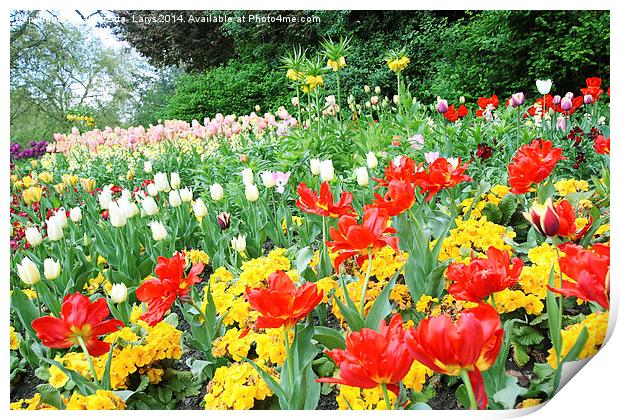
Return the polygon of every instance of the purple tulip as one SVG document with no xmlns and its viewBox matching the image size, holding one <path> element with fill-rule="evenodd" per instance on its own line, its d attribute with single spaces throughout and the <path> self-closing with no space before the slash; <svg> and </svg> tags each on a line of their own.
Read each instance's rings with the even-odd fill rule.
<svg viewBox="0 0 620 420">
<path fill-rule="evenodd" d="M 584 104 L 586 104 L 588 105 L 593 103 L 593 98 L 591 94 L 585 94 L 583 100 L 584 100 Z"/>
<path fill-rule="evenodd" d="M 523 92 L 519 92 L 514 94 L 513 94 L 511 99 L 513 108 L 514 107 L 517 107 L 523 105 L 525 100 L 525 97 Z"/>
<path fill-rule="evenodd" d="M 568 92 L 565 94 L 565 98 L 566 98 L 572 101 L 572 100 L 574 97 L 574 96 L 573 92 Z"/>
<path fill-rule="evenodd" d="M 561 103 L 561 99 L 562 99 L 560 95 L 556 95 L 554 96 L 552 101 L 554 105 L 557 105 Z"/>
<path fill-rule="evenodd" d="M 561 109 L 565 111 L 567 111 L 571 109 L 572 107 L 572 100 L 569 98 L 566 97 L 561 100 Z"/>
<path fill-rule="evenodd" d="M 437 111 L 442 114 L 446 113 L 448 110 L 448 104 L 446 100 L 442 99 L 439 99 L 437 103 Z"/>
<path fill-rule="evenodd" d="M 556 128 L 559 130 L 564 131 L 566 131 L 566 121 L 564 117 L 560 115 L 557 120 Z"/>
</svg>

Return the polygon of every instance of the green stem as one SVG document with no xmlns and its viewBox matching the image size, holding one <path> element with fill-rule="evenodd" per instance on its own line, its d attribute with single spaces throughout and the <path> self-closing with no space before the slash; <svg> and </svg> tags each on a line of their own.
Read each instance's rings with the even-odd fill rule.
<svg viewBox="0 0 620 420">
<path fill-rule="evenodd" d="M 288 374 L 288 381 L 290 389 L 292 390 L 293 378 L 294 372 L 293 368 L 292 351 L 291 347 L 289 345 L 288 328 L 285 327 L 283 331 L 284 335 L 284 339 L 286 351 L 286 360 L 285 362 L 287 366 Z"/>
<path fill-rule="evenodd" d="M 478 408 L 475 397 L 472 385 L 467 372 L 466 370 L 462 370 L 460 375 L 463 382 L 466 388 L 468 396 L 470 403 L 470 409 L 477 410 L 478 410 Z"/>
<path fill-rule="evenodd" d="M 392 409 L 387 388 L 387 387 L 385 383 L 382 383 L 381 386 L 383 393 L 384 398 L 386 403 L 386 409 L 388 410 L 392 410 Z"/>
<path fill-rule="evenodd" d="M 559 266 L 559 262 L 560 256 L 559 250 L 557 242 L 557 237 L 556 237 L 552 240 L 558 261 L 558 269 L 560 281 L 559 288 L 561 289 L 563 285 L 563 277 L 562 272 Z M 563 310 L 563 296 L 560 294 L 558 294 L 558 311 L 560 315 L 560 329 L 562 329 L 562 325 L 561 321 Z M 559 355 L 558 358 L 559 360 Z"/>
<path fill-rule="evenodd" d="M 83 339 L 81 335 L 77 335 L 77 339 L 83 351 L 86 356 L 95 384 L 96 384 L 98 388 L 100 385 L 92 359 L 90 355 Z"/>
<path fill-rule="evenodd" d="M 372 252 L 370 249 L 368 252 L 368 267 L 363 286 L 362 291 L 360 303 L 360 314 L 363 320 L 364 319 L 365 319 L 364 311 L 366 294 L 372 268 Z"/>
<path fill-rule="evenodd" d="M 494 294 L 493 292 L 491 295 L 491 303 L 493 307 L 494 308 L 496 309 L 497 308 Z"/>
</svg>

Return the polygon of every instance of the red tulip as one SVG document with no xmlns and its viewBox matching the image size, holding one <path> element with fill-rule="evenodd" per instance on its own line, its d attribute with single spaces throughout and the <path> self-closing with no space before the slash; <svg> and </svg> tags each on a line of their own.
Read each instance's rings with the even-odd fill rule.
<svg viewBox="0 0 620 420">
<path fill-rule="evenodd" d="M 142 315 L 141 319 L 147 322 L 151 326 L 156 324 L 162 320 L 165 314 L 177 299 L 187 300 L 190 287 L 201 281 L 200 275 L 204 268 L 204 264 L 200 263 L 194 264 L 186 277 L 183 277 L 186 266 L 185 257 L 183 253 L 175 253 L 172 258 L 158 257 L 158 264 L 155 269 L 155 275 L 157 276 L 146 281 L 136 290 L 136 297 L 142 302 L 146 302 L 148 306 L 146 313 Z"/>
<path fill-rule="evenodd" d="M 495 94 L 488 98 L 484 97 L 480 97 L 477 102 L 480 109 L 476 111 L 476 116 L 478 117 L 482 117 L 484 112 L 487 108 L 490 105 L 493 109 L 497 109 L 499 105 L 499 100 L 498 98 Z"/>
<path fill-rule="evenodd" d="M 597 303 L 609 311 L 610 304 L 609 289 L 610 247 L 602 244 L 594 244 L 592 250 L 587 250 L 575 244 L 567 243 L 559 246 L 566 255 L 559 258 L 560 271 L 570 279 L 565 278 L 561 288 L 555 288 L 549 287 L 550 290 L 568 297 L 572 296 L 587 301 L 592 301 Z"/>
<path fill-rule="evenodd" d="M 459 116 L 454 105 L 450 105 L 447 110 L 443 115 L 448 121 L 453 122 L 457 121 Z"/>
<path fill-rule="evenodd" d="M 407 374 L 414 360 L 413 351 L 405 344 L 406 331 L 403 327 L 401 314 L 395 314 L 387 326 L 385 320 L 380 321 L 379 332 L 365 327 L 359 331 L 349 333 L 346 338 L 346 350 L 336 349 L 326 352 L 334 361 L 340 370 L 340 378 L 320 378 L 317 382 L 335 383 L 368 389 L 385 383 L 388 389 L 398 395 L 399 391 L 399 383 Z"/>
<path fill-rule="evenodd" d="M 356 261 L 360 267 L 368 257 L 368 252 L 373 248 L 381 248 L 387 245 L 398 251 L 398 238 L 389 234 L 396 234 L 396 229 L 387 226 L 389 218 L 387 213 L 384 209 L 380 209 L 373 207 L 368 207 L 364 213 L 363 217 L 362 224 L 358 226 L 357 219 L 351 216 L 342 216 L 338 222 L 338 228 L 330 227 L 330 234 L 333 240 L 325 243 L 335 251 L 339 253 L 334 262 L 334 266 L 338 272 L 340 264 L 350 257 L 357 256 Z"/>
<path fill-rule="evenodd" d="M 610 153 L 610 137 L 605 138 L 603 135 L 598 135 L 594 140 L 594 145 L 595 151 L 599 154 L 605 154 L 609 155 Z"/>
<path fill-rule="evenodd" d="M 556 204 L 554 204 L 551 197 L 542 205 L 535 203 L 528 213 L 523 213 L 524 217 L 531 223 L 540 234 L 549 237 L 561 236 L 568 237 L 572 235 L 576 232 L 575 215 L 572 205 L 566 200 L 561 200 Z"/>
<path fill-rule="evenodd" d="M 521 146 L 515 155 L 512 162 L 508 166 L 508 170 L 509 176 L 508 180 L 511 187 L 511 191 L 515 194 L 521 194 L 533 191 L 532 184 L 536 184 L 545 180 L 550 174 L 559 160 L 565 159 L 562 155 L 562 149 L 553 147 L 553 142 L 538 139 L 529 144 Z"/>
<path fill-rule="evenodd" d="M 395 180 L 404 181 L 410 183 L 414 183 L 416 178 L 416 174 L 423 171 L 422 164 L 418 164 L 410 158 L 406 156 L 400 156 L 400 157 L 389 162 L 388 166 L 384 169 L 384 179 L 372 178 L 382 186 L 388 186 L 390 182 Z"/>
<path fill-rule="evenodd" d="M 351 205 L 353 197 L 352 193 L 348 192 L 342 192 L 339 203 L 334 203 L 334 198 L 330 190 L 329 182 L 322 182 L 320 189 L 320 195 L 317 197 L 316 193 L 310 189 L 303 182 L 298 185 L 297 191 L 300 197 L 296 202 L 297 207 L 306 213 L 335 218 L 349 214 L 355 214 L 353 207 Z"/>
<path fill-rule="evenodd" d="M 480 303 L 494 293 L 501 291 L 515 284 L 518 280 L 524 264 L 522 260 L 516 257 L 511 260 L 508 251 L 503 252 L 494 247 L 489 247 L 487 251 L 487 258 L 475 258 L 469 264 L 453 263 L 449 266 L 446 272 L 446 277 L 452 282 L 448 290 L 456 299 L 476 302 Z"/>
<path fill-rule="evenodd" d="M 375 193 L 375 200 L 372 206 L 375 207 L 385 209 L 389 216 L 395 216 L 400 214 L 409 209 L 415 201 L 415 192 L 411 183 L 399 180 L 391 180 L 388 185 L 388 190 L 384 197 Z"/>
<path fill-rule="evenodd" d="M 436 372 L 453 376 L 457 376 L 466 371 L 472 383 L 478 407 L 484 409 L 488 403 L 481 372 L 492 367 L 502 346 L 503 331 L 498 313 L 489 305 L 483 303 L 477 307 L 462 310 L 457 321 L 445 314 L 434 317 L 423 319 L 415 329 L 411 329 L 406 337 L 407 344 L 413 353 L 414 358 Z"/>
<path fill-rule="evenodd" d="M 421 193 L 429 193 L 426 198 L 427 202 L 431 200 L 433 196 L 443 189 L 448 189 L 462 182 L 471 181 L 472 178 L 464 174 L 469 164 L 461 165 L 461 159 L 447 159 L 440 156 L 430 164 L 427 171 L 418 173 L 416 179 L 417 183 L 421 188 Z"/>
<path fill-rule="evenodd" d="M 319 292 L 315 283 L 305 283 L 297 288 L 288 275 L 282 271 L 276 271 L 269 276 L 268 281 L 269 286 L 265 289 L 251 289 L 246 286 L 245 298 L 254 309 L 260 313 L 254 328 L 278 328 L 282 326 L 288 330 L 309 314 L 321 301 L 323 297 L 323 291 Z"/>
<path fill-rule="evenodd" d="M 99 336 L 114 332 L 125 325 L 122 321 L 115 319 L 104 320 L 109 316 L 109 310 L 105 298 L 101 298 L 91 303 L 88 297 L 77 292 L 64 297 L 59 318 L 52 316 L 46 316 L 33 320 L 32 326 L 42 343 L 49 348 L 68 348 L 80 344 L 77 337 L 81 337 L 90 355 L 99 356 L 109 352 L 110 344 L 100 340 Z"/>
<path fill-rule="evenodd" d="M 600 78 L 596 77 L 586 78 L 586 83 L 587 87 L 580 89 L 583 95 L 592 95 L 593 101 L 597 101 L 602 93 L 604 93 L 604 90 L 600 88 L 602 81 Z"/>
</svg>

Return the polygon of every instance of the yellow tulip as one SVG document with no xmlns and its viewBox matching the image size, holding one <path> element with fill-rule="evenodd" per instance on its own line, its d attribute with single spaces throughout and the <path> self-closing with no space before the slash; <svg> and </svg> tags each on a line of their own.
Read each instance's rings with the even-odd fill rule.
<svg viewBox="0 0 620 420">
<path fill-rule="evenodd" d="M 63 182 L 64 183 L 74 187 L 77 185 L 78 181 L 78 177 L 77 175 L 67 174 L 63 174 L 61 178 Z"/>
<path fill-rule="evenodd" d="M 44 183 L 48 184 L 52 182 L 53 178 L 52 174 L 48 172 L 41 172 L 37 177 L 39 181 Z"/>
<path fill-rule="evenodd" d="M 22 182 L 24 187 L 27 188 L 36 184 L 36 183 L 31 176 L 26 176 L 22 178 Z"/>
<path fill-rule="evenodd" d="M 95 183 L 94 179 L 86 178 L 80 178 L 80 180 L 81 184 L 85 191 L 89 192 L 95 189 Z"/>
<path fill-rule="evenodd" d="M 31 160 L 30 163 L 32 167 L 33 168 L 37 168 L 38 166 L 38 162 L 39 164 L 38 160 L 34 159 L 36 160 Z"/>
<path fill-rule="evenodd" d="M 65 188 L 66 187 L 64 183 L 59 183 L 55 185 L 54 186 L 55 191 L 59 194 L 62 194 L 64 192 Z"/>
<path fill-rule="evenodd" d="M 29 205 L 33 203 L 34 202 L 39 202 L 41 199 L 42 193 L 42 189 L 39 187 L 34 186 L 28 188 L 23 191 L 23 196 L 25 203 Z"/>
</svg>

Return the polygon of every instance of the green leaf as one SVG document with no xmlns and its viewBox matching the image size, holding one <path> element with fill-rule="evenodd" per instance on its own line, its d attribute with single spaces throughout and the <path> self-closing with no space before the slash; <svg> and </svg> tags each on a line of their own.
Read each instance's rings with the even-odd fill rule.
<svg viewBox="0 0 620 420">
<path fill-rule="evenodd" d="M 60 392 L 55 388 L 49 384 L 41 384 L 36 387 L 41 397 L 41 403 L 48 404 L 60 410 L 65 410 L 65 405 L 62 399 Z"/>
<path fill-rule="evenodd" d="M 503 217 L 500 208 L 496 205 L 491 203 L 487 203 L 482 211 L 482 215 L 486 216 L 488 221 L 492 223 L 499 224 L 501 223 Z"/>
<path fill-rule="evenodd" d="M 404 269 L 404 264 L 392 277 L 391 279 L 377 297 L 374 302 L 366 318 L 366 327 L 377 330 L 381 321 L 391 313 L 392 307 L 389 298 L 391 292 L 395 285 L 396 280 Z"/>
<path fill-rule="evenodd" d="M 95 384 L 84 377 L 77 372 L 66 368 L 62 364 L 57 361 L 50 359 L 46 358 L 42 358 L 42 360 L 48 363 L 57 367 L 75 383 L 78 390 L 81 394 L 86 396 L 94 394 L 98 388 Z"/>
<path fill-rule="evenodd" d="M 527 347 L 522 345 L 518 343 L 513 343 L 513 355 L 516 362 L 518 366 L 522 367 L 524 365 L 530 360 L 530 356 L 527 352 Z"/>
<path fill-rule="evenodd" d="M 103 374 L 101 381 L 101 387 L 105 390 L 111 390 L 111 381 L 110 377 L 111 373 L 111 366 L 113 350 L 116 344 L 114 341 L 110 347 Z"/>
<path fill-rule="evenodd" d="M 267 384 L 272 391 L 278 398 L 280 405 L 282 409 L 288 409 L 289 404 L 283 389 L 280 385 L 272 376 L 250 359 L 244 358 L 244 361 L 248 363 L 254 367 L 257 371 L 261 377 Z"/>
<path fill-rule="evenodd" d="M 501 405 L 505 409 L 513 409 L 515 404 L 518 397 L 525 394 L 527 391 L 527 389 L 519 386 L 517 379 L 513 376 L 508 375 L 508 378 L 506 382 L 506 386 L 502 389 L 496 392 L 493 396 L 493 400 L 497 403 Z"/>
<path fill-rule="evenodd" d="M 512 338 L 514 342 L 525 346 L 533 345 L 541 343 L 544 339 L 544 335 L 539 331 L 535 328 L 528 325 L 521 324 L 513 328 L 512 334 Z"/>
<path fill-rule="evenodd" d="M 466 387 L 464 384 L 460 384 L 455 392 L 455 396 L 457 400 L 463 407 L 468 408 L 470 405 L 469 397 L 467 391 Z"/>
<path fill-rule="evenodd" d="M 296 269 L 298 273 L 302 273 L 305 271 L 313 257 L 314 251 L 310 245 L 301 249 L 296 255 Z"/>
<path fill-rule="evenodd" d="M 340 299 L 336 296 L 334 296 L 334 300 L 338 307 L 349 328 L 353 331 L 358 331 L 365 327 L 365 323 L 355 308 L 351 308 L 340 301 Z"/>
<path fill-rule="evenodd" d="M 315 330 L 313 338 L 321 344 L 331 350 L 335 348 L 346 349 L 346 343 L 342 333 L 332 328 L 321 326 L 315 326 L 314 329 Z"/>
<path fill-rule="evenodd" d="M 518 206 L 517 196 L 509 192 L 500 202 L 498 205 L 502 215 L 501 222 L 499 222 L 503 225 L 507 225 Z"/>
<path fill-rule="evenodd" d="M 39 314 L 37 309 L 30 299 L 25 294 L 20 288 L 14 288 L 10 297 L 11 301 L 11 306 L 18 317 L 23 327 L 25 328 L 28 335 L 32 340 L 39 340 L 34 330 L 31 325 L 33 320 L 39 317 Z"/>
</svg>

